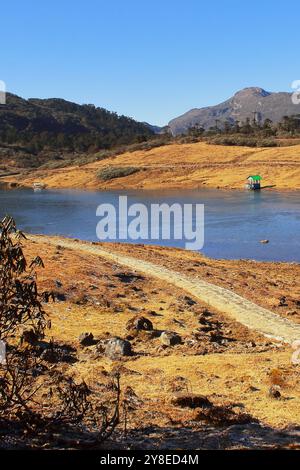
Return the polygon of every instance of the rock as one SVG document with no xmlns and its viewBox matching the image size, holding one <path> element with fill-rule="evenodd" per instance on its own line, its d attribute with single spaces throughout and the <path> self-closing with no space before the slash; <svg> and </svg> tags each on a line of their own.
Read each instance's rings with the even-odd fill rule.
<svg viewBox="0 0 300 470">
<path fill-rule="evenodd" d="M 94 337 L 92 333 L 82 333 L 79 337 L 79 343 L 83 346 L 90 346 L 94 345 Z"/>
<path fill-rule="evenodd" d="M 40 359 L 49 363 L 55 364 L 56 363 L 63 363 L 61 362 L 72 364 L 70 363 L 75 363 L 77 359 L 74 355 L 73 351 L 68 346 L 54 345 L 49 344 L 48 348 L 43 350 L 40 356 Z"/>
<path fill-rule="evenodd" d="M 162 316 L 162 315 L 153 310 L 149 310 L 151 311 L 148 311 L 148 314 L 152 316 Z M 160 307 L 159 310 L 162 311 L 165 309 L 162 307 Z"/>
<path fill-rule="evenodd" d="M 268 244 L 269 242 L 269 240 L 267 239 L 263 239 L 265 240 L 260 240 L 260 243 L 263 244 Z"/>
<path fill-rule="evenodd" d="M 169 331 L 165 331 L 161 334 L 160 339 L 161 343 L 164 345 L 169 346 L 173 346 L 177 344 L 181 344 L 182 340 L 181 341 L 181 336 L 175 332 Z"/>
<path fill-rule="evenodd" d="M 198 303 L 190 297 L 189 296 L 185 296 L 184 295 L 183 300 L 187 305 L 192 306 Z"/>
<path fill-rule="evenodd" d="M 143 280 L 145 279 L 144 276 L 140 275 L 136 273 L 128 272 L 119 272 L 115 274 L 114 273 L 114 277 L 118 278 L 121 282 L 126 283 L 128 284 L 139 280 Z"/>
<path fill-rule="evenodd" d="M 251 392 L 255 392 L 260 391 L 260 389 L 252 385 L 250 385 L 247 391 Z"/>
<path fill-rule="evenodd" d="M 269 391 L 269 395 L 271 398 L 278 399 L 281 397 L 280 388 L 279 386 L 274 385 L 270 387 Z"/>
<path fill-rule="evenodd" d="M 63 292 L 57 291 L 56 291 L 53 293 L 56 300 L 61 302 L 65 302 L 66 300 L 66 296 Z"/>
<path fill-rule="evenodd" d="M 111 359 L 115 359 L 122 356 L 130 356 L 134 353 L 132 353 L 131 343 L 118 337 L 114 337 L 116 338 L 111 338 L 107 343 L 105 349 L 105 355 Z"/>
<path fill-rule="evenodd" d="M 288 305 L 286 302 L 286 298 L 285 296 L 281 296 L 279 299 L 279 303 L 278 306 L 283 307 Z"/>
<path fill-rule="evenodd" d="M 153 330 L 153 326 L 152 322 L 148 319 L 142 316 L 135 316 L 128 321 L 126 325 L 126 329 L 130 331 L 131 330 L 142 330 L 151 331 Z"/>
<path fill-rule="evenodd" d="M 197 408 L 210 408 L 213 406 L 210 400 L 206 397 L 202 395 L 198 395 L 190 393 L 179 393 L 181 394 L 176 394 L 172 400 L 171 399 L 172 404 L 176 406 L 194 409 Z"/>
</svg>

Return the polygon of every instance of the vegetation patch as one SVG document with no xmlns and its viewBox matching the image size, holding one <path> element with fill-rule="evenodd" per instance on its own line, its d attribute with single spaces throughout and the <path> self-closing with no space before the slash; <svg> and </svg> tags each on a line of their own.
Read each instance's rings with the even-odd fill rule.
<svg viewBox="0 0 300 470">
<path fill-rule="evenodd" d="M 141 168 L 135 167 L 109 167 L 102 169 L 97 173 L 97 177 L 103 181 L 108 181 L 117 178 L 125 177 L 133 174 L 141 170 Z"/>
<path fill-rule="evenodd" d="M 278 145 L 275 139 L 264 139 L 252 137 L 243 137 L 234 135 L 232 136 L 218 136 L 207 140 L 208 144 L 220 145 L 237 146 L 260 147 L 277 147 Z"/>
</svg>

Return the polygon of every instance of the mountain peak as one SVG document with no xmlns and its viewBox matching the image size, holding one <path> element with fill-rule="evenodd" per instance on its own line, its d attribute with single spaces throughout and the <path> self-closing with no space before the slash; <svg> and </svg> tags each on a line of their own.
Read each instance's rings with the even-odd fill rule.
<svg viewBox="0 0 300 470">
<path fill-rule="evenodd" d="M 230 98 L 223 102 L 215 105 L 202 108 L 194 108 L 182 115 L 170 121 L 169 126 L 174 136 L 182 133 L 186 133 L 191 126 L 200 125 L 206 129 L 216 126 L 216 120 L 218 120 L 220 125 L 224 124 L 226 121 L 233 122 L 237 121 L 244 122 L 248 119 L 253 119 L 253 113 L 256 113 L 256 119 L 262 122 L 266 119 L 270 119 L 275 123 L 280 121 L 285 115 L 290 116 L 295 115 L 300 113 L 300 105 L 295 105 L 291 98 L 291 93 L 285 92 L 269 92 L 259 87 L 249 87 L 241 90 L 236 93 Z"/>
<path fill-rule="evenodd" d="M 252 96 L 257 97 L 265 97 L 270 95 L 271 93 L 267 91 L 262 88 L 258 87 L 247 87 L 237 92 L 234 96 L 235 98 L 237 97 L 239 98 L 244 97 L 248 97 Z"/>
</svg>

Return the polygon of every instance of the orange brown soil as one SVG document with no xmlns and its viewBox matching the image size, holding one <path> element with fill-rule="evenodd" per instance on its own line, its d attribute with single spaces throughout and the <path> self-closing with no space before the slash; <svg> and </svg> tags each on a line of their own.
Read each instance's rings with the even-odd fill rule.
<svg viewBox="0 0 300 470">
<path fill-rule="evenodd" d="M 58 237 L 54 245 L 50 245 L 44 237 L 36 237 L 34 241 L 26 241 L 25 252 L 30 257 L 40 253 L 45 263 L 45 269 L 39 269 L 38 282 L 41 289 L 55 290 L 62 300 L 44 305 L 53 324 L 48 337 L 75 346 L 77 350 L 77 363 L 64 365 L 66 372 L 79 380 L 83 378 L 89 383 L 106 379 L 107 373 L 119 367 L 121 373 L 121 383 L 124 390 L 132 388 L 137 396 L 139 406 L 129 415 L 129 428 L 139 429 L 143 426 L 156 426 L 177 429 L 195 422 L 199 411 L 175 406 L 172 401 L 176 392 L 205 394 L 214 404 L 235 404 L 236 409 L 248 413 L 271 427 L 282 427 L 299 424 L 300 416 L 299 366 L 293 366 L 290 361 L 291 351 L 290 347 L 266 338 L 254 331 L 250 330 L 196 299 L 187 298 L 186 292 L 168 283 L 163 283 L 156 278 L 135 272 L 95 254 L 87 253 L 76 248 L 63 248 Z M 196 254 L 175 249 L 111 244 L 104 245 L 110 249 L 167 266 L 177 271 L 186 272 L 191 276 L 209 278 L 210 282 L 232 289 L 260 305 L 265 306 L 282 315 L 287 315 L 294 321 L 299 321 L 299 265 L 272 263 L 259 263 L 211 260 Z M 83 332 L 91 331 L 97 339 L 119 336 L 125 339 L 129 334 L 125 326 L 130 318 L 140 314 L 151 320 L 155 329 L 175 331 L 182 336 L 182 344 L 164 348 L 158 338 L 142 332 L 130 338 L 135 355 L 118 361 L 113 361 L 95 351 L 94 346 L 83 348 L 79 347 L 78 336 Z M 268 395 L 269 387 L 274 384 L 280 386 L 281 397 L 278 401 Z M 286 297 L 288 306 L 278 307 L 282 295 Z M 296 311 L 293 315 L 287 314 L 287 309 Z"/>
<path fill-rule="evenodd" d="M 8 182 L 26 186 L 30 186 L 37 181 L 44 183 L 50 188 L 120 189 L 138 189 L 183 188 L 187 189 L 204 188 L 219 188 L 230 189 L 243 187 L 248 174 L 262 174 L 264 186 L 274 186 L 278 189 L 300 189 L 300 145 L 274 148 L 255 148 L 231 146 L 210 145 L 202 142 L 188 144 L 172 144 L 145 151 L 128 152 L 123 154 L 90 164 L 50 170 L 37 170 L 27 174 L 3 178 Z M 141 170 L 129 176 L 116 178 L 105 182 L 97 177 L 97 173 L 107 167 L 135 167 Z"/>
</svg>

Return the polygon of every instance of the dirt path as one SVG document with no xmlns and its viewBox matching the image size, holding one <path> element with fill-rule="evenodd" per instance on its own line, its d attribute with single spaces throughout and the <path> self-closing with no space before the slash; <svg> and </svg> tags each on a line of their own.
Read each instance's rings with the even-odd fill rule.
<svg viewBox="0 0 300 470">
<path fill-rule="evenodd" d="M 84 243 L 69 239 L 50 237 L 43 237 L 43 240 L 53 245 L 59 245 L 63 247 L 96 255 L 141 272 L 147 275 L 158 278 L 170 284 L 172 284 L 184 290 L 200 300 L 246 326 L 251 329 L 255 329 L 267 337 L 272 337 L 287 343 L 291 343 L 300 338 L 300 325 L 281 317 L 274 313 L 251 302 L 229 290 L 204 281 L 199 279 L 195 280 L 178 272 L 165 268 L 155 264 L 132 257 L 121 255 L 100 246 Z M 39 236 L 27 236 L 32 240 L 38 240 Z"/>
</svg>

